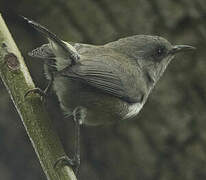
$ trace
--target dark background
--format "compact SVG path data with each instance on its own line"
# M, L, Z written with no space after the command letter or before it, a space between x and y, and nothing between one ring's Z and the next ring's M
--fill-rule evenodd
M206 0L99 0L20 0L16 1L0 0L0 11L11 14L16 13L33 19L44 25L64 40L78 42L101 44L123 37L136 34L147 34L160 35L166 38L174 44L188 44L197 47L197 51L180 54L172 61L167 70L153 91L140 114L133 120L106 127L83 127L81 143L82 149L81 179L100 180L186 180L206 180L206 63L205 59L206 53L205 49L206 45ZM0 80L0 180L42 180L46 179L22 123L2 82ZM12 15L4 18L14 38L25 59L37 87L45 88L47 82L44 77L42 64L41 60L33 59L27 56L27 52L43 43L46 40L35 31L21 23ZM48 100L47 107L56 126L67 153L72 156L73 148L73 123L63 118L56 98L53 94Z

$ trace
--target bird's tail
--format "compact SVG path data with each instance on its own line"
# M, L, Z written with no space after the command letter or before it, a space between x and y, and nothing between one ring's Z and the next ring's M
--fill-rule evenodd
M37 48L28 53L29 56L45 59L55 59L56 61L57 69L61 69L64 68L69 65L74 64L79 60L80 56L74 47L68 43L60 39L53 33L48 30L48 29L34 21L27 18L23 16L21 16L25 22L35 29L47 38L49 42L48 44L45 44L40 47Z

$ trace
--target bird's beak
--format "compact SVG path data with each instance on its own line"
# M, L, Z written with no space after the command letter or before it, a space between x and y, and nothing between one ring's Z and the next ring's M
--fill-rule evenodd
M170 50L169 54L175 54L179 52L193 50L197 49L196 48L192 46L186 45L177 45L173 46L174 47Z

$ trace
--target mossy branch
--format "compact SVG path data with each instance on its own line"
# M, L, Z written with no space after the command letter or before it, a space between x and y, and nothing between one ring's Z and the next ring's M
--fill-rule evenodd
M3 19L0 13L0 75L7 89L20 116L29 137L37 155L39 159L41 165L46 175L48 180L77 180L71 168L67 166L62 166L55 168L54 167L55 162L62 156L65 155L62 145L54 129L43 104L42 103L39 96L35 94L30 95L26 98L24 98L25 93L30 89L34 88L34 84L22 57L14 41L11 36Z

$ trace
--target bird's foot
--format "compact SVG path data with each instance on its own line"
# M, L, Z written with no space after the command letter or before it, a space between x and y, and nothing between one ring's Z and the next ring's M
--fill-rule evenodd
M73 158L72 159L67 156L63 156L61 157L55 162L54 167L55 168L64 166L68 166L72 167L72 168L74 171L77 177L79 173L80 162L80 158L79 158L76 156Z
M41 96L41 100L44 101L46 100L47 95L47 91L45 90L43 90L39 88L34 88L29 90L25 93L24 97L26 98L29 94L34 93L39 94Z

